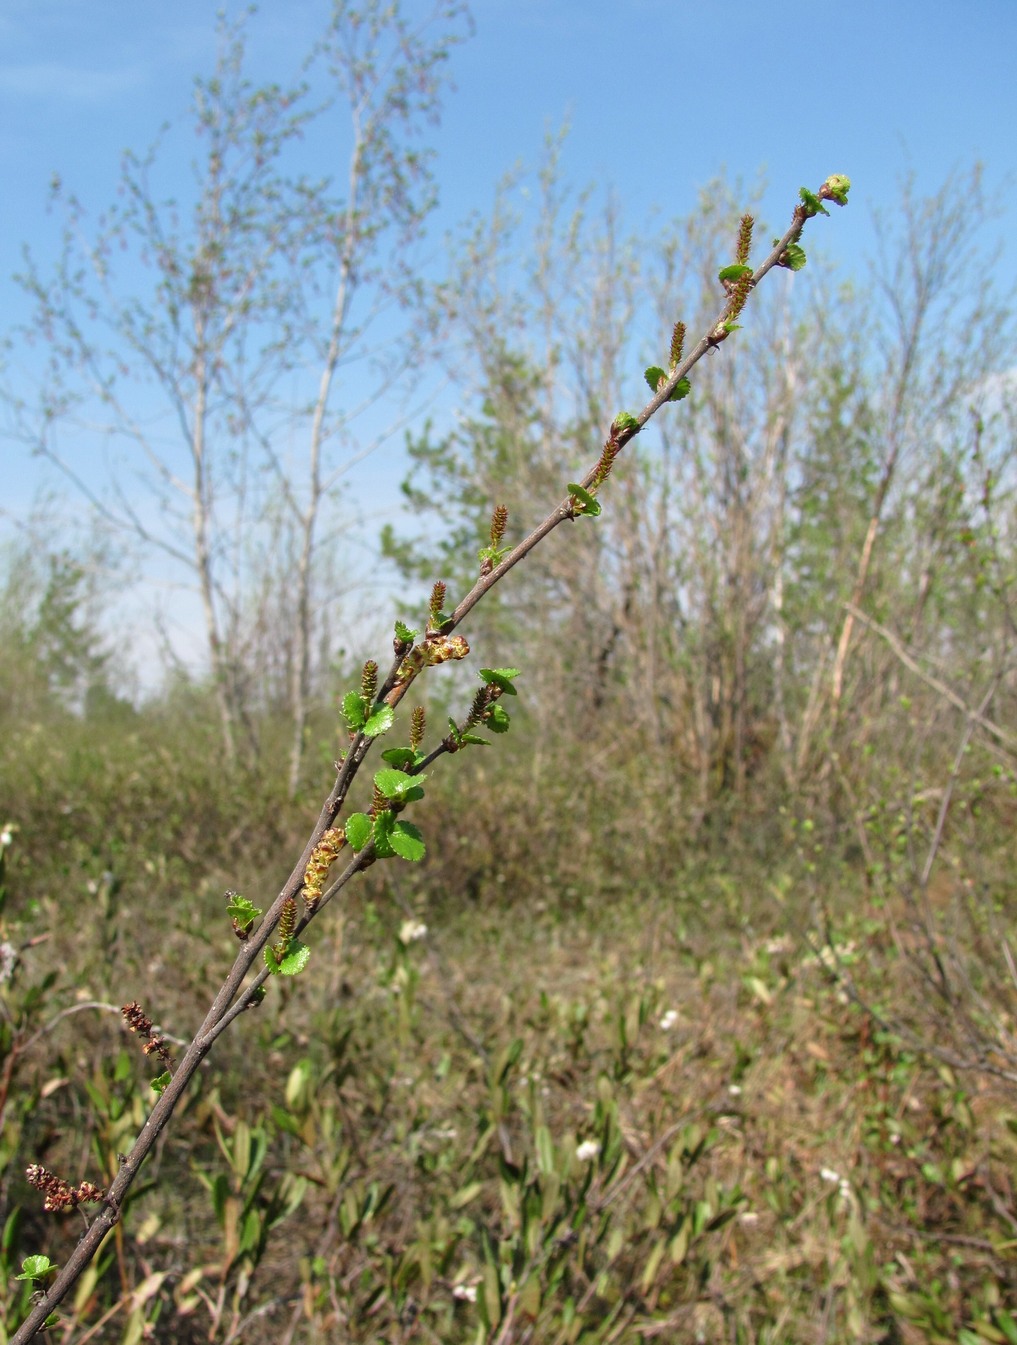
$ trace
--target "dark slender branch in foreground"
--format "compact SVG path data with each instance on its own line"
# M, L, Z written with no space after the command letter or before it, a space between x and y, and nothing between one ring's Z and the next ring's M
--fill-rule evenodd
M201 1024L106 1193L103 1206L46 1293L10 1340L10 1345L24 1345L33 1339L85 1270L111 1227L119 1220L122 1203L144 1161L174 1113L177 1104L218 1037L254 1003L269 973L262 969L247 986L243 985L260 954L268 945L286 905L296 900L303 891L307 866L324 833L334 826L352 783L375 740L361 731L355 735L337 771L336 779L297 864L255 932L243 942L232 967ZM583 489L602 484L616 456L668 401L691 369L726 339L750 291L775 265L789 265L788 249L796 245L807 219L821 209L820 200L832 200L843 205L847 187L846 179L830 178L807 204L796 206L791 225L760 266L729 289L727 304L695 347L678 362L637 417L621 416L613 423L601 459L578 483ZM569 495L518 545L474 585L441 628L440 637L446 639L492 587L563 521L576 518L582 510L574 495ZM397 641L396 656L373 704L395 706L429 662L408 662L409 644ZM366 845L333 884L295 923L295 933L303 930L358 872L374 861L373 845ZM424 761L429 763L454 748L446 738Z

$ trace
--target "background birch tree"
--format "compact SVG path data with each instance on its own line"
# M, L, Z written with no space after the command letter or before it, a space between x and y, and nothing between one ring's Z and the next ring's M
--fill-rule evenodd
M34 319L21 336L41 347L46 360L34 398L8 388L19 436L56 465L107 523L198 594L225 758L251 760L259 751L253 710L283 700L290 716L288 790L298 788L315 673L316 637L340 583L321 542L343 518L339 490L343 473L389 432L361 422L382 393L395 422L400 381L422 356L420 326L409 314L418 284L410 258L436 200L426 133L439 115L450 47L468 31L465 6L450 0L405 12L399 4L335 2L293 82L257 84L249 74L245 21L221 20L214 73L196 80L189 122L196 148L190 193L180 202L161 195L160 165L180 150L169 127L146 154L125 153L116 202L96 219L56 179L52 193L65 221L61 254L51 270L26 250L21 282L34 304ZM115 456L111 481L103 485L85 451L99 441Z

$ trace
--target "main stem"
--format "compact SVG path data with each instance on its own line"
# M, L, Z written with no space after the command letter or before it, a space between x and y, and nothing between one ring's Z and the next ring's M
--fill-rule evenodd
M177 1104L220 1033L235 1017L230 1011L253 964L268 943L285 902L300 895L308 861L323 832L334 824L357 772L374 741L361 733L355 737L338 771L335 782L297 864L253 936L243 944L234 963L185 1054L159 1098L108 1191L103 1208L90 1225L44 1298L37 1304L10 1341L10 1345L27 1345L75 1284L118 1219L122 1202L155 1142L170 1121ZM454 630L497 582L563 521L576 518L572 497L567 497L495 569L481 577L456 608L443 633ZM670 398L678 384L709 350L717 348L728 334L723 331L727 306L706 334L680 363L636 418L636 425L617 433L614 442L620 447L633 438ZM779 262L787 247L800 237L807 217L799 206L790 227L752 277L754 285ZM417 674L398 680L402 657L397 657L378 693L378 702L394 703ZM367 846L339 880L346 881L372 858ZM579 484L588 488L598 472L595 464ZM306 928L320 907L302 917L297 928Z

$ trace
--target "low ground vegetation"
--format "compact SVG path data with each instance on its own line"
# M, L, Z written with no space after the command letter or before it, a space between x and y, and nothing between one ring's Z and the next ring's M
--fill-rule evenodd
M1002 1042L983 1068L943 1035L905 895L890 903L844 828L777 808L731 810L721 846L707 836L666 848L595 790L534 796L523 734L516 751L466 770L474 824L463 830L452 786L429 797L419 821L435 847L422 870L375 868L315 947L308 972L247 1016L221 1042L72 1305L70 1340L436 1341L1008 1341L1017 1339L1017 1105ZM120 1021L120 1002L139 997L170 1041L185 1036L221 971L223 889L271 889L301 830L300 808L269 782L227 790L200 745L216 718L176 720L168 705L127 716L101 734L51 705L28 750L8 723L4 808L4 936L19 958L5 978L2 1174L6 1322L20 1318L33 1285L15 1279L24 1255L44 1247L57 1263L78 1238L81 1214L45 1215L23 1175L27 1163L107 1182L150 1106L152 1068ZM930 915L990 974L984 939L1007 924L1005 788L982 806L979 890L959 876ZM576 844L548 847L546 833L570 826ZM922 1047L950 1047L954 1066Z

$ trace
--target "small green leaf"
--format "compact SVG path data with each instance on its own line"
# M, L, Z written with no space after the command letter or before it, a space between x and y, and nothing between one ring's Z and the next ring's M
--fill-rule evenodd
M405 767L415 765L422 757L409 748L397 748L388 749L381 753L382 759L400 771Z
M653 394L657 392L662 382L666 382L668 377L666 371L657 366L650 366L644 372L644 377Z
M170 1082L172 1076L169 1071L166 1071L152 1080L150 1085L153 1091L160 1095L163 1092Z
M390 845L395 854L406 860L415 862L423 859L426 849L421 833L417 827L410 823L400 820L396 820L388 837Z
M490 709L485 717L485 722L492 732L499 733L506 733L510 726L510 717L500 704L494 704Z
M669 399L672 402L677 402L688 396L691 389L691 385L688 378L682 378L676 385Z
M848 193L851 185L850 179L845 175L839 174L833 174L828 177L823 184L832 198L840 205L846 205Z
M371 820L366 814L358 812L350 815L345 823L344 830L347 842L356 853L363 849L370 839L372 831L372 825Z
M744 264L732 264L721 269L718 274L718 278L721 282L736 281L753 272L753 268Z
M370 715L363 727L364 734L368 737L375 737L386 732L391 728L394 721L394 713L391 707L384 704Z
M393 814L387 811L383 811L376 814L373 825L373 833L376 855L381 859L391 858L395 853L391 843L391 834L396 820Z
M640 428L639 422L634 416L627 412L623 411L618 413L613 422L612 429L615 433L627 430L638 432Z
M800 245L791 243L786 247L781 260L783 265L794 272L800 271L806 264L806 253Z
M303 970L309 960L310 949L294 937L289 943L284 956L278 960L277 969L278 973L285 976L295 976Z
M597 517L601 512L601 505L585 488L575 483L569 483L567 487L571 498L574 503L574 511L577 516Z
M741 329L741 325L733 322L725 322L723 325L725 332L730 333Z
M423 791L420 786L426 775L409 775L398 769L384 769L375 774L374 783L383 795L388 799L405 802L423 798Z
M29 1281L39 1279L57 1270L58 1266L50 1261L48 1256L41 1254L37 1255L30 1255L22 1260L22 1273L13 1278L18 1281Z
M485 547L478 552L478 559L482 562L489 561L492 568L496 567L511 549L509 546L500 547L491 545Z
M488 669L482 668L479 675L486 683L497 685L504 694L517 695L512 679L520 675L520 670L512 668Z
M829 212L815 194L804 187L800 189L800 197L805 207L806 213L810 218L820 213L829 217Z
M252 923L262 915L262 910L238 893L232 892L228 894L227 907L227 914L234 920L240 928L245 930L249 928Z
M407 643L412 643L415 639L419 632L408 627L401 620L396 620L395 625L395 633L396 637L400 642Z
M477 734L466 733L459 736L458 741L461 745L469 745L490 746L490 742Z
M342 712L343 716L354 730L359 730L365 723L368 708L365 704L364 697L358 692L352 691L345 694L342 701Z

